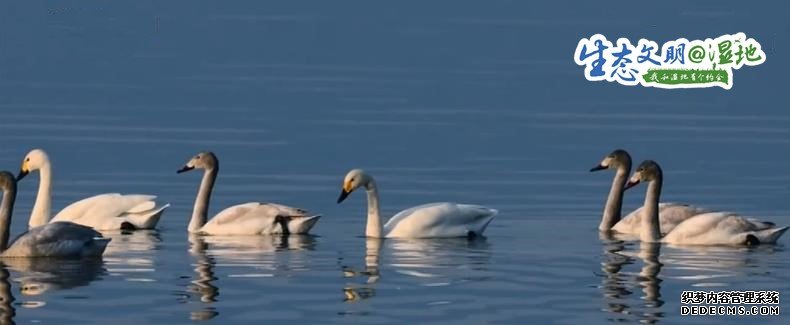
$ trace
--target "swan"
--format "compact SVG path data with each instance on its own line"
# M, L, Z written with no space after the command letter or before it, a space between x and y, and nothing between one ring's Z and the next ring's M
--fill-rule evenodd
M110 240L102 237L100 233L88 227L69 222L54 222L30 229L19 236L9 244L10 227L11 217L16 196L16 181L11 173L6 171L0 171L0 187L3 193L0 209L0 257L68 257L101 256Z
M651 160L646 160L640 164L624 188L629 189L642 182L648 182L648 186L644 204L646 218L642 218L642 224L639 235L642 242L663 242L678 245L744 245L773 244L789 227L776 227L773 223L760 221L750 218L746 218L730 212L710 212L696 215L685 220L676 225L673 230L662 237L660 230L658 211L658 203L663 181L663 174L659 165Z
M611 230L617 233L628 235L639 235L642 218L645 214L643 206L621 218L624 189L632 166L632 159L628 152L622 149L616 149L608 155L597 165L589 170L592 172L609 169L615 169L616 171L608 197L606 201L601 222L599 226L599 231L607 231ZM663 233L669 233L676 225L693 216L711 211L702 208L680 203L659 203L658 208L659 212L660 228Z
M107 193L89 197L71 204L63 209L50 220L51 208L51 196L52 168L48 155L41 149L34 149L27 154L22 162L17 181L22 179L31 172L38 170L40 174L40 182L38 192L29 222L29 228L37 227L51 222L62 221L67 221L87 226L98 230L139 229L151 229L155 227L165 209L169 207L169 204L159 205L155 202L156 196L135 194L127 195L116 193Z
M368 202L368 214L366 230L366 236L376 238L428 238L476 236L480 236L499 211L478 205L460 204L445 202L425 204L407 209L395 215L382 227L380 221L379 197L376 183L372 176L359 169L353 169L345 177L340 195L336 202L340 203L346 199L351 192L360 187L366 187Z
M181 173L195 169L204 169L204 175L195 202L191 219L187 229L191 233L201 233L207 235L253 235L283 233L302 234L306 233L313 227L320 217L319 215L309 215L306 210L273 203L252 202L235 205L224 209L207 222L207 213L211 194L219 169L219 162L214 153L205 150L192 158L176 173Z

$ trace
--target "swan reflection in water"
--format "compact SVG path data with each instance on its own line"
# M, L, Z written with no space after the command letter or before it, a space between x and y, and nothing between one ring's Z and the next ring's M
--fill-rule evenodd
M101 275L106 273L102 259L97 258L83 259L62 259L40 258L14 258L1 260L0 263L12 271L20 273L13 280L20 283L20 291L22 295L29 296L41 295L49 291L68 289L85 286L98 279Z
M684 287L715 287L728 288L732 286L732 281L740 281L739 279L754 277L755 268L759 267L764 269L781 261L781 256L775 253L782 250L782 246L768 245L761 245L750 247L704 246L666 246L662 255L662 259L666 265L665 269L670 270L672 275L666 278L684 282ZM771 277L770 272L760 275Z
M214 258L206 254L207 246L202 236L191 234L189 236L190 247L189 252L196 260L194 269L196 276L190 283L187 288L187 293L197 294L201 303L210 304L216 301L219 289L211 283L218 279L214 274L213 267L216 264ZM215 317L218 313L213 306L207 305L204 308L190 312L190 320L207 320Z
M351 302L367 299L375 296L375 283L377 283L380 275L379 268L381 249L383 239L379 238L366 238L365 266L364 271L355 271L353 267L343 266L343 273L345 278L361 277L365 279L364 284L359 285L352 283L347 283L343 289L344 295L344 301Z
M10 258L0 260L0 324L13 324L15 313L14 303L15 299L12 293L12 280L19 283L19 290L23 296L41 296L50 291L63 290L85 286L100 278L106 271L100 258L78 259L32 258ZM47 304L43 301L24 301L18 304L27 308L37 308ZM9 270L19 274L12 279Z
M449 285L457 282L482 281L487 280L487 276L476 276L474 272L468 272L464 270L485 271L490 263L491 253L490 245L484 236L473 239L461 238L427 239L391 240L391 247L393 251L391 264L397 273L424 279L429 282L422 284L428 286L438 286Z
M353 267L343 266L343 273L345 278L360 277L364 279L364 283L347 283L343 290L344 294L344 301L351 302L372 298L376 295L376 284L380 279L380 263L382 246L386 245L393 252L389 256L386 265L390 266L398 273L424 280L417 285L428 286L446 286L469 281L485 281L488 276L478 276L476 272L468 272L468 270L479 271L486 271L491 256L490 245L483 236L475 239L457 238L429 239L390 239L366 238L365 266L364 271L356 271Z
M605 309L617 315L615 321L630 321L629 317L637 316L642 323L655 323L665 316L662 307L665 303L661 296L661 284L664 279L679 283L683 288L704 287L719 287L728 288L732 286L731 279L751 278L755 266L772 264L771 260L778 258L774 253L781 248L769 245L752 247L706 246L662 246L657 243L644 243L628 244L608 237L603 239L603 260L602 265L603 277L601 287L606 305ZM624 272L623 268L641 261L642 267L638 274ZM643 295L637 304L631 297L633 287L640 287ZM638 252L628 250L638 244ZM665 274L658 276L662 269Z
M206 320L214 318L219 313L213 305L220 295L220 287L214 283L221 279L215 274L215 268L229 267L248 266L257 271L265 270L275 273L282 271L297 271L306 268L306 259L298 254L288 254L288 262L277 262L278 254L270 254L286 251L314 250L316 245L315 237L310 235L295 235L239 236L206 236L190 234L189 238L190 246L189 253L195 259L194 270L196 275L187 286L186 292L188 296L197 298L201 303L200 308L190 313L190 320ZM259 276L262 274L244 274L239 276Z
M0 267L0 324L14 324L13 320L16 314L15 308L13 307L14 298L11 291L11 286L9 280L9 273L4 267Z
M143 281L147 282L154 281L153 276L156 270L152 252L160 249L162 240L160 234L157 230L139 230L135 231L118 231L102 232L103 236L111 239L110 243L105 251L103 258L108 267L110 274L120 276L129 281Z
M637 253L627 251L625 242L606 236L602 238L603 242L602 282L601 287L606 305L605 310L616 314L615 321L633 321L629 317L636 316L641 323L657 323L664 315L662 308L664 302L661 298L661 284L662 280L659 276L663 265L659 260L661 243L638 243L639 249ZM634 264L638 260L643 264L638 274L623 271L629 265ZM630 298L635 287L640 287L642 294L637 305L633 303Z

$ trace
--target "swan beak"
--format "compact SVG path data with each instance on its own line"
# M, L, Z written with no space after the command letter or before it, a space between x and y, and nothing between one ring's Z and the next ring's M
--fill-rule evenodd
M186 165L177 171L177 173L181 173L189 171L195 168L192 166L188 166Z
M342 202L348 197L351 192L344 189L342 189L340 195L337 200L337 203L341 203Z
M18 181L22 179L27 175L29 174L29 170L27 170L23 168L23 170L22 168L16 178L16 181Z
M590 169L590 172L593 172L602 170L607 169L607 167L600 164L595 166Z
M629 180L624 187L624 190L626 190L630 188L635 186L641 182L639 180L635 181Z

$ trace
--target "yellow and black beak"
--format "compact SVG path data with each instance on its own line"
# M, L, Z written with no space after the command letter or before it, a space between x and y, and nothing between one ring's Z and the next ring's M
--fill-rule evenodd
M195 168L193 167L195 166L188 166L186 165L181 168L182 169L177 170L177 173L181 173L189 171Z
M338 198L337 203L340 203L344 201L349 195L353 190L352 186L350 182L344 182L340 195Z
M337 200L337 203L341 203L342 202L348 197L351 192L344 189L342 189L340 195Z
M22 179L27 175L28 175L30 171L27 160L25 160L24 162L23 160L21 167L20 166L20 171L16 178L17 182L18 181Z
M16 178L17 182L18 181L22 179L27 175L29 174L29 170L23 169L22 168Z

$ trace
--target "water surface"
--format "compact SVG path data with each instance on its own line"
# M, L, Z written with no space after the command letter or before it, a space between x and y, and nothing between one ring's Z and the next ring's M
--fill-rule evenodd
M347 1L197 3L178 1L113 3L6 2L0 5L0 167L16 172L25 153L36 146L47 149L55 165L54 210L88 195L106 192L153 193L172 204L156 231L106 234L114 239L101 262L9 261L0 272L3 318L21 323L183 323L194 319L226 323L299 320L311 323L386 323L401 322L526 323L693 322L698 323L783 322L781 317L680 317L679 296L685 290L790 290L787 237L776 247L740 248L678 248L599 239L596 229L612 173L589 174L587 170L615 147L627 148L637 161L650 158L661 162L666 176L664 198L743 213L790 225L787 88L790 4L780 1L748 6L741 1L636 3L631 2L489 1L476 3L405 1L394 3ZM736 31L758 39L767 55L766 64L736 71L733 89L662 90L586 81L571 57L579 39L601 32L609 37L648 38L660 43L679 38L702 39ZM357 192L342 205L334 204L345 172L360 166L378 178L385 216L424 202L445 200L484 204L501 210L482 240L365 240L364 196ZM311 236L216 238L188 237L185 230L199 180L197 173L177 175L175 171L197 151L214 150L223 163L210 211L246 201L271 201L303 207L324 215ZM38 176L22 181L12 233L22 232L33 203ZM639 206L645 188L637 188L626 195L626 211Z

